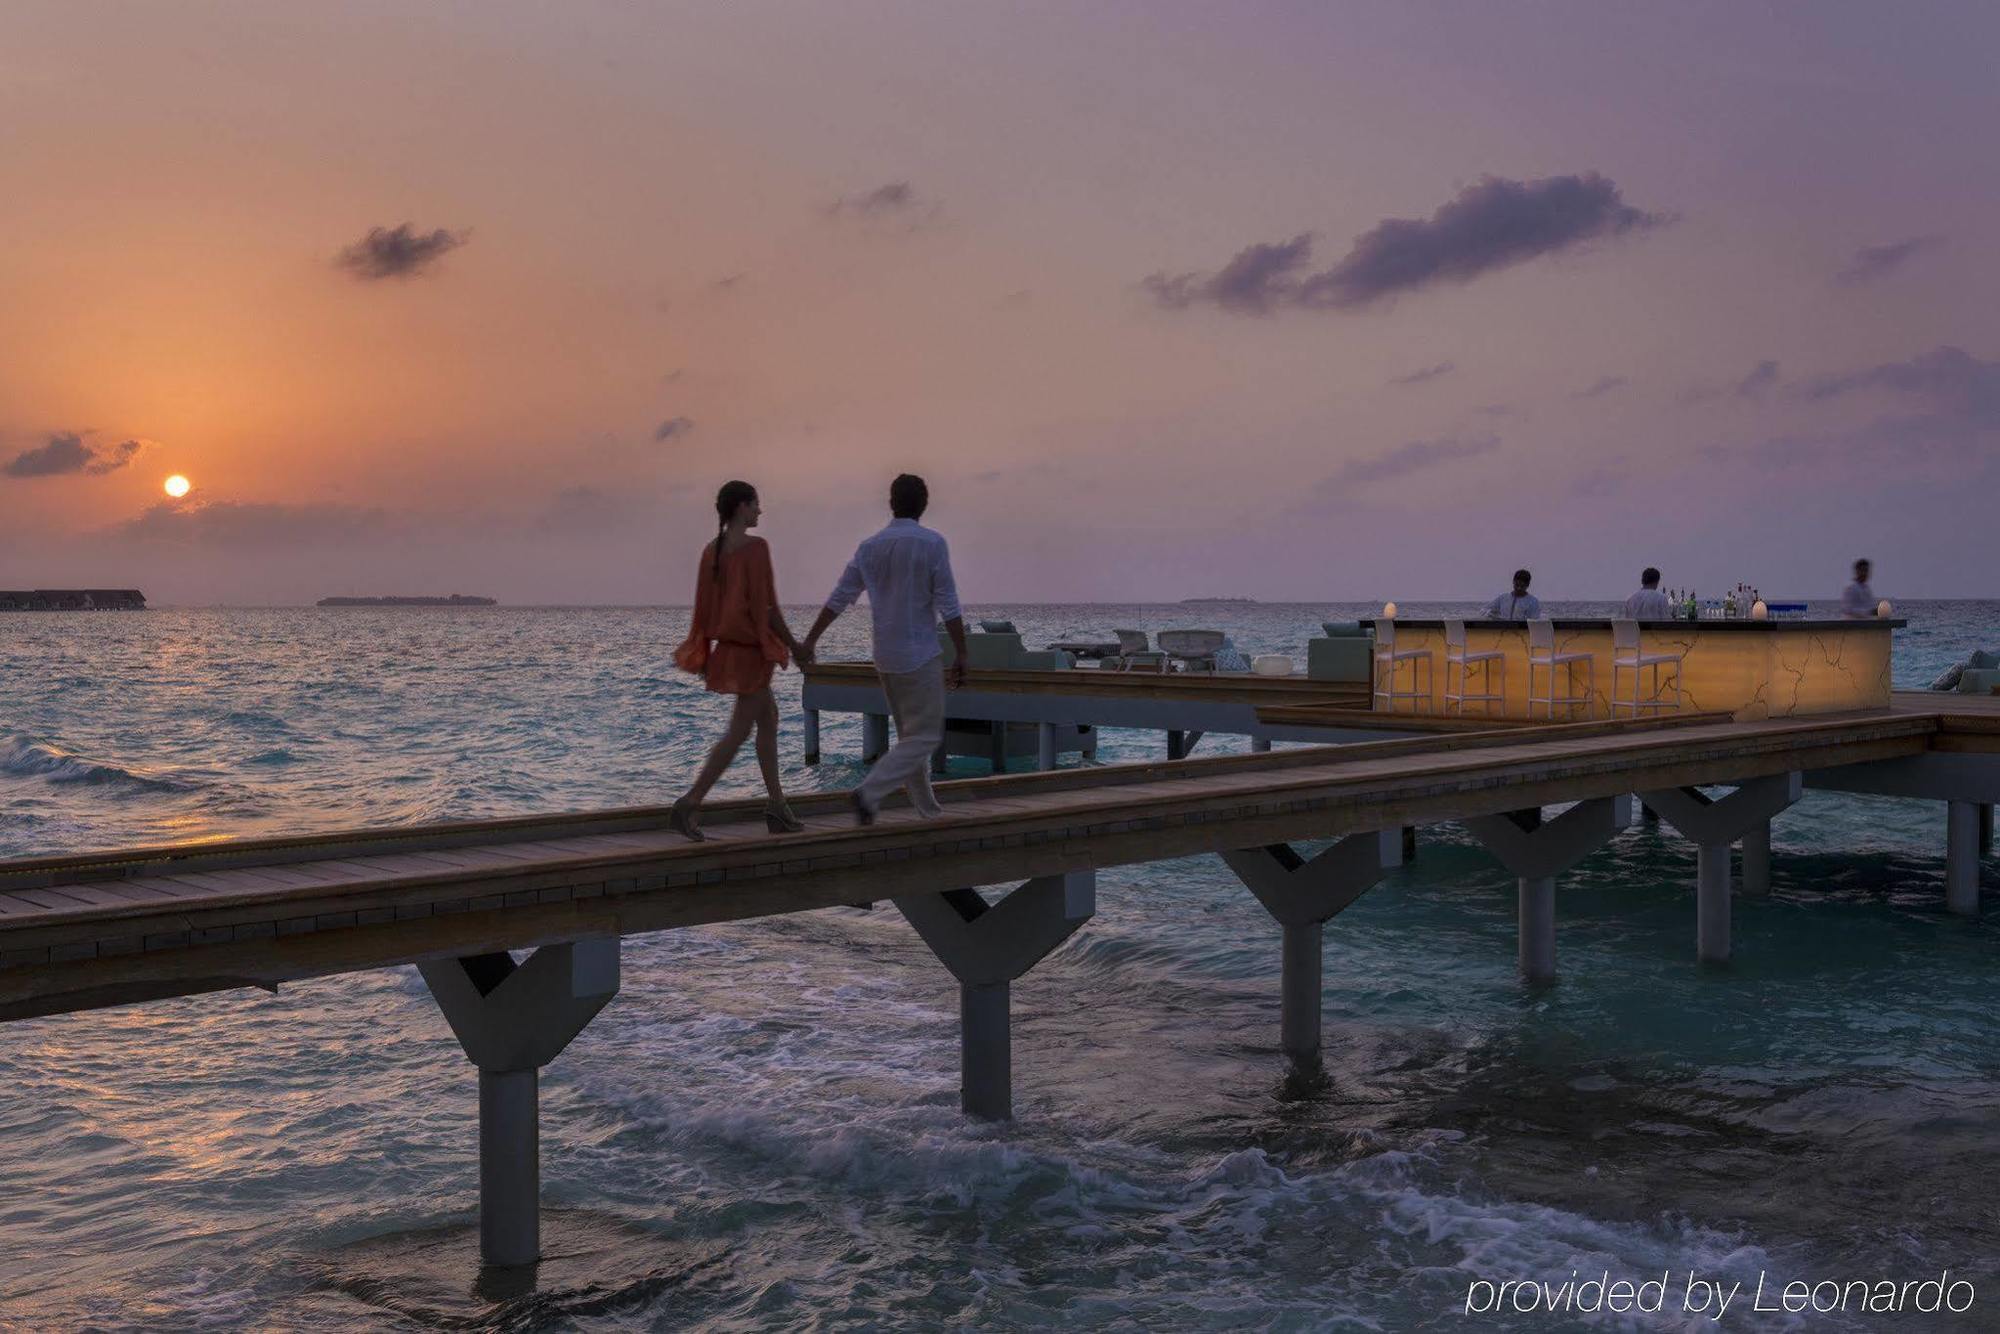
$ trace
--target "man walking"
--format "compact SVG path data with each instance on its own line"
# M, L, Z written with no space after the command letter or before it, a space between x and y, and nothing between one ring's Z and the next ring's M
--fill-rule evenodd
M942 813L929 782L929 759L943 738L946 682L936 630L941 619L955 648L950 685L963 686L967 653L964 625L944 537L918 522L928 506L928 487L921 477L902 473L890 487L891 522L860 545L805 639L805 649L812 652L822 634L865 590L870 601L874 662L896 726L896 742L867 773L853 798L857 823L872 825L884 798L898 787L907 788L913 808L926 819Z

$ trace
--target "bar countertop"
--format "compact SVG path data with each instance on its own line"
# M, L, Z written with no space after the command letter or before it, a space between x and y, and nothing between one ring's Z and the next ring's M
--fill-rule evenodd
M1761 632L1800 630L1822 632L1837 630L1898 629L1907 625L1906 619L1868 617L1848 619L1695 619L1644 620L1637 623L1647 630L1662 633L1685 633L1690 631ZM1576 618L1546 618L1555 629L1564 631L1609 630L1617 618L1596 617ZM1527 621L1495 619L1480 616L1463 619L1468 631L1477 628L1521 629ZM1393 619L1399 628L1417 630L1442 630L1446 622L1440 618L1407 618L1399 616ZM1373 628L1379 618L1361 618L1357 623Z

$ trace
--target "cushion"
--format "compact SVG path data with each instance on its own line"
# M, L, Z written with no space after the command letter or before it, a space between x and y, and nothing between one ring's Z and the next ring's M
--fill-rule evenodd
M1322 628L1327 637L1362 637L1371 632L1358 621L1322 621Z
M1965 665L1968 667L1978 669L1993 669L2000 668L2000 654L1982 650L1972 652Z
M1958 692L1967 694L1982 695L1991 694L1996 686L2000 686L2000 669L1984 668L1969 668L1962 673L1958 685Z
M978 623L983 632L995 634L1011 634L1016 633L1016 628L1012 620L983 620Z

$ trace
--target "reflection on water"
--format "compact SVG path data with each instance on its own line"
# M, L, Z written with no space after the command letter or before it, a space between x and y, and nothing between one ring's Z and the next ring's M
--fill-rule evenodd
M1657 826L1632 829L1562 882L1557 986L1529 994L1515 984L1512 882L1449 826L1327 931L1325 1083L1290 1085L1277 1052L1277 930L1211 858L1104 871L1097 918L1015 987L1017 1123L976 1126L957 1113L956 989L892 910L842 910L630 940L621 995L543 1076L546 1261L529 1281L476 1265L476 1079L412 969L9 1025L0 1049L0 1317L29 1326L812 1328L841 1323L1457 1329L1468 1277L1698 1269L1723 1276L1987 1274L1995 1215L1976 1183L2000 1170L2000 1041L1989 1016L2000 973L1993 927L1941 913L1941 813L1916 804L1812 794L1777 824L1774 894L1736 906L1736 964L1718 973L1693 967L1692 849ZM713 701L664 666L681 612L495 610L471 613L165 612L141 616L11 618L0 625L0 841L11 855L173 838L625 804L672 795L719 721ZM1898 671L1919 680L2000 623L1993 607L1918 607ZM1295 652L1329 608L1202 608L1248 651ZM1186 619L1177 609L1008 608L1031 640ZM807 771L786 734L787 780L803 788L854 781L855 725L829 717L825 767ZM1159 737L1110 733L1106 758L1157 757Z

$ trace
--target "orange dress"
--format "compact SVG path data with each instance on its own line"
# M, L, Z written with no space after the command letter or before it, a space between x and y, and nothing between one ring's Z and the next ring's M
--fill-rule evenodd
M768 543L754 536L721 558L720 579L716 577L714 542L704 549L699 570L692 624L687 638L673 654L676 666L704 677L707 689L716 693L751 694L769 687L775 666L789 664L787 649L770 626L771 613L777 605L773 570Z

